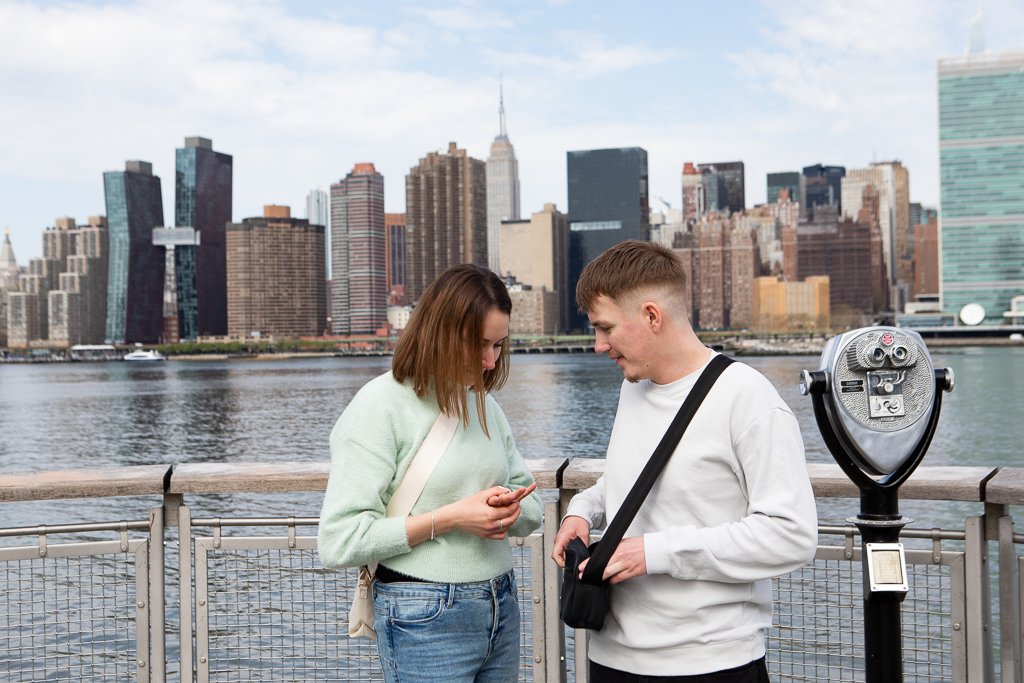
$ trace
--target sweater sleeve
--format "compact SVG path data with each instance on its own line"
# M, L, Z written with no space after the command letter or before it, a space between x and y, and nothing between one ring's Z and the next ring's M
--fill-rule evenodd
M525 463L515 444L511 429L506 417L496 402L491 399L487 410L494 410L504 443L505 450L508 460L509 480L506 486L514 490L532 484L535 480ZM521 512L515 523L509 528L509 535L515 537L525 537L538 528L542 521L543 511L539 491L535 491L520 501Z
M817 541L817 518L815 504L804 460L803 444L795 416L786 409L774 408L759 417L732 443L745 484L748 500L747 515L737 521L706 528L681 526L643 535L648 574L666 573L680 579L743 583L774 577L797 569L813 559Z
M400 444L396 435L393 412L379 406L362 391L354 397L337 422L330 435L331 467L318 529L318 551L323 566L331 568L361 565L410 552L404 518L386 518L386 493L396 475Z

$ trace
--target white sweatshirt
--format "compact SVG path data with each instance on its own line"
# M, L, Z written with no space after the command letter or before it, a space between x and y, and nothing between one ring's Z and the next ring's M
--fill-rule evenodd
M601 631L592 633L589 655L596 663L640 675L673 676L702 674L740 666L765 655L765 631L772 625L771 579L801 567L813 558L817 541L817 515L797 420L765 376L738 361L729 366L714 385L624 537L643 536L648 575L631 579L612 587L610 612ZM697 371L668 385L623 382L608 450L605 473L596 484L573 498L566 513L589 519L592 528L601 528L614 516L701 372Z

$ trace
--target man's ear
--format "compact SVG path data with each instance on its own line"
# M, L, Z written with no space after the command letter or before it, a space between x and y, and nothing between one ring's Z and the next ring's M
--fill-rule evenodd
M660 306L655 301L645 301L642 305L642 314L645 321L648 324L652 331L656 332L660 330L664 322L664 316Z

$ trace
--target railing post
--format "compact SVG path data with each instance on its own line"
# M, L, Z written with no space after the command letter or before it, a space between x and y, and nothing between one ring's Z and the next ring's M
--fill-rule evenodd
M558 530L561 517L560 512L560 503L552 501L545 504L543 533L545 624L545 659L546 680L550 683L566 683L566 656L564 630L559 613L559 596L561 584L561 571L551 558L555 536Z
M150 510L149 521L149 579L148 594L150 621L150 680L156 683L164 683L166 679L166 596L164 530L164 518L162 506Z
M967 683L989 683L994 680L994 664L992 654L991 619L989 580L988 544L986 538L984 517L975 516L965 519L965 544L967 663Z
M1006 683L1021 683L1020 621L1020 598L1016 555L1013 536L1014 536L1013 519L1008 515L1006 506L1001 506L1001 514L998 518L998 570L999 582L1001 682Z
M179 660L180 675L182 683L194 681L193 637L192 561L191 524L191 513L188 507L181 504L178 511L179 569L179 593L180 635Z

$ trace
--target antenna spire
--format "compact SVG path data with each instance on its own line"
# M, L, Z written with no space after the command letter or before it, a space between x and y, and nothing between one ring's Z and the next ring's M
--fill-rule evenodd
M983 8L980 0L978 1L976 13L971 20L970 25L967 49L967 55L980 55L985 52L984 25Z
M499 108L500 130L500 137L507 137L507 133L504 107L503 100L503 79L499 76Z

